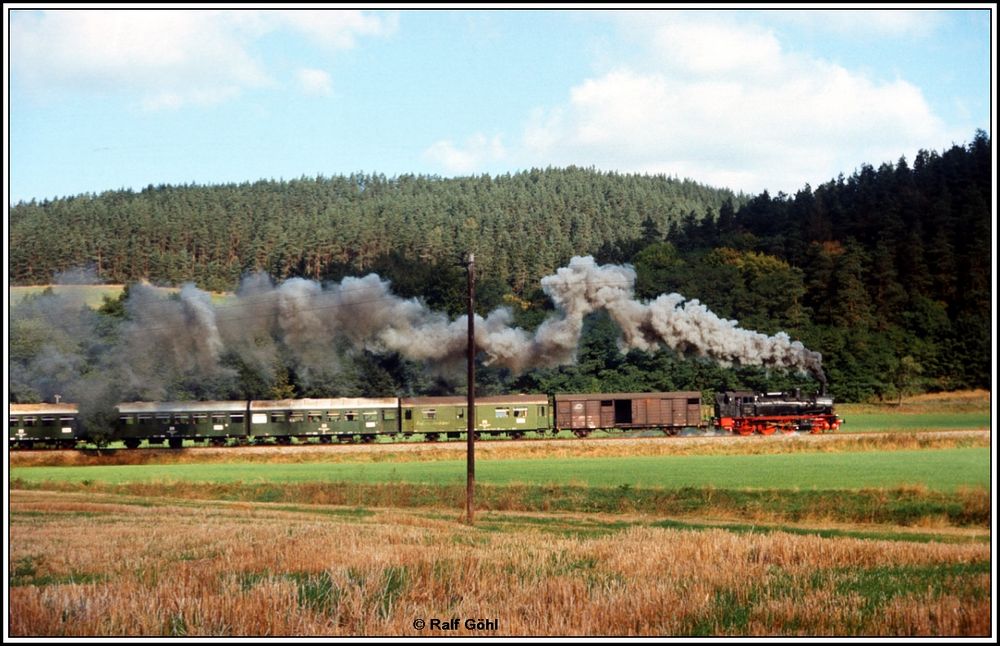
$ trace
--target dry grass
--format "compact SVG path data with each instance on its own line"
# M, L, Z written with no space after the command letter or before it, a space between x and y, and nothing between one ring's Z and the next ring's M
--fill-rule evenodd
M9 286L9 301L11 306L15 306L27 296L40 294L50 288L55 295L94 309L98 308L103 304L104 298L115 299L119 297L126 286L122 284L48 284L46 285L18 286ZM178 293L181 289L177 287L151 287L165 296ZM210 292L213 302L222 302L232 294L228 292Z
M477 509L502 512L649 514L674 517L710 516L721 521L744 523L808 523L815 527L830 527L839 523L859 523L930 529L937 533L947 528L988 529L993 512L990 491L980 487L960 487L952 492L933 491L922 485L847 490L751 489L722 489L711 486L670 489L631 487L592 487L582 484L555 485L515 483L497 485L476 484L475 498ZM50 491L70 494L84 492L91 496L117 496L123 499L166 498L191 504L217 504L221 501L314 506L329 505L357 508L383 507L412 510L464 509L466 489L465 483L433 484L393 482L364 483L315 481L291 483L261 482L210 483L193 481L135 482L121 483L50 481L30 483L15 479L11 485L19 490Z
M963 402L982 402L988 404L992 393L988 390L980 389L975 390L959 391L940 393L928 393L904 398L902 403L940 403Z
M838 404L837 413L844 416L852 414L871 412L909 414L936 412L989 412L991 403L991 391L982 389L973 390L936 393L927 393L903 398L902 401L896 400L874 401L862 404Z
M762 455L767 454L878 451L990 447L990 434L987 430L966 432L873 434L869 435L788 435L735 437L721 436L670 438L665 437L570 440L488 441L476 443L476 456L490 460L691 455ZM212 463L243 462L248 463L373 462L433 461L462 459L467 448L463 441L441 444L416 443L334 446L310 445L213 448L198 448L182 450L156 449L93 451L13 451L9 453L10 467Z
M249 503L187 507L151 498L131 506L116 497L11 491L9 631L12 636L329 635L449 636L454 635L988 635L990 630L989 544L925 544L774 534L764 535L635 527L600 537L565 537L537 530L486 531L456 522L392 509L361 516L348 509L323 508L297 513ZM413 628L414 619L498 619L500 629L476 633L461 626L453 632Z

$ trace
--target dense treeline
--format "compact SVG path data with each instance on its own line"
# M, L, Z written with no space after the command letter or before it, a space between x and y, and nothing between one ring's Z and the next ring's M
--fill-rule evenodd
M89 265L107 282L197 283L202 288L230 290L246 272L261 268L280 280L294 275L330 281L374 270L391 281L400 296L421 295L430 306L456 314L464 310L465 271L455 263L465 249L477 252L479 311L510 305L518 324L531 330L552 310L537 282L576 255L593 254L601 262L631 263L637 271L636 294L645 299L673 291L701 301L719 315L769 335L782 330L822 354L832 392L841 402L930 390L991 386L991 140L980 130L971 143L941 152L920 151L914 160L871 166L795 194L746 196L667 178L603 173L578 168L538 170L513 175L451 179L359 175L211 187L151 187L139 193L123 191L16 205L10 209L10 274L12 283L46 283L59 271ZM726 367L669 351L620 353L616 345L617 331L607 315L589 317L576 365L515 375L485 365L478 370L480 392L635 391L647 390L816 387L809 377L738 366ZM278 366L268 378L242 370L240 380L209 393L216 397L236 397L437 394L461 388L400 357L365 353L352 355L328 383L301 384L293 370ZM21 342L12 326L12 340L26 363L41 357L43 341ZM178 384L171 396L204 396L204 383ZM12 393L25 400L40 397L30 384L12 384ZM102 316L124 317L122 304L107 303Z
M725 204L717 218L688 222L669 236L671 242L647 246L632 259L640 270L639 293L647 297L672 289L709 304L719 315L737 319L745 326L771 333L784 329L824 355L827 371L838 395L851 399L898 394L902 390L991 387L991 196L992 192L991 141L981 130L967 147L954 146L942 154L920 151L911 166L904 159L875 168L866 164L849 178L840 177L813 190L807 186L793 196L760 194L737 210Z
M449 179L421 176L356 175L218 186L151 186L141 192L121 191L18 204L10 209L10 279L15 285L50 283L56 273L83 266L91 267L103 282L122 283L144 279L156 284L175 285L189 281L209 290L230 291L249 271L264 270L277 279L297 276L329 281L394 264L416 265L458 260L464 251L475 250L480 271L520 293L574 254L636 238L647 220L663 230L687 215L700 219L717 211L726 200L742 202L744 197L689 181L570 168L537 170L492 178L488 176Z

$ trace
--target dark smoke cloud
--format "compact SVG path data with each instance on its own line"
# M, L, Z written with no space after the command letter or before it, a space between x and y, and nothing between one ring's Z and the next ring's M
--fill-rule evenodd
M28 360L18 364L18 379L35 385L45 384L44 397L58 387L81 393L86 389L73 383L52 385L53 379L64 382L82 365L101 365L101 399L109 399L107 383L117 383L121 399L162 399L173 396L170 385L185 381L198 384L202 395L212 395L211 388L232 389L238 377L229 359L235 358L269 383L278 365L288 365L305 384L338 371L345 355L354 352L394 353L440 370L461 366L466 351L467 323L465 316L452 320L416 299L404 299L392 294L389 282L374 274L325 285L296 277L276 285L266 274L258 273L246 277L235 294L216 303L208 293L188 284L172 299L148 285L133 285L125 307L130 316L113 338L100 334L95 315L77 311L71 320L81 321L75 334L64 331ZM621 329L620 350L655 351L668 347L680 353L707 357L724 364L757 365L812 373L822 382L821 356L781 333L771 336L739 328L736 322L719 318L698 301L667 293L647 303L634 298L635 271L629 266L599 265L590 257L574 257L567 266L540 281L557 311L532 333L512 325L512 312L504 307L476 320L476 345L490 364L503 366L518 374L534 368L574 363L586 316L604 309ZM58 308L58 300L34 305L35 324L25 326L26 331L44 329L44 320L58 320L69 313L52 311L39 315L37 307Z

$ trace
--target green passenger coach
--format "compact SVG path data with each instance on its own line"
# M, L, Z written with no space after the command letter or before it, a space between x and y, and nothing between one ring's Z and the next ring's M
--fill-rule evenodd
M249 405L250 420L248 437L257 441L272 437L280 443L289 444L292 438L317 438L320 442L329 443L334 439L345 442L358 438L367 442L374 441L379 434L395 435L398 430L398 398L355 398L295 399L264 401L251 401Z
M499 436L504 435L519 439L529 432L544 432L550 428L549 416L551 412L547 395L511 395L500 396L476 397L475 429L478 436ZM467 415L468 405L466 397L451 396L447 397L428 397L404 398L400 400L401 426L404 437L419 433L429 440L438 439L442 434L450 438L457 438L467 431L468 424Z
M127 448L137 448L143 439L150 444L161 444L166 440L171 448L180 448L186 439L222 446L231 437L239 438L245 436L245 419L247 412L247 403L239 401L187 401L183 402L131 402L118 404L119 424L118 439L122 440Z
M10 404L9 417L9 446L19 448L31 448L36 445L57 446L61 448L74 448L79 435L78 408L77 404L61 404L42 403L38 404Z

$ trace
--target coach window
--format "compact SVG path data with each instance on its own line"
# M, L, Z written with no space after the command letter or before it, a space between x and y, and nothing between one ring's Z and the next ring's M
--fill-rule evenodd
M207 422L208 418L207 414L193 414L193 420L195 424L203 424Z
M174 419L176 423L189 423L191 417L187 414L177 414Z
M19 426L18 419L15 417L11 417L9 421L10 421L10 425L12 428L15 427Z
M323 416L322 412L318 411L309 411L307 414L307 421L311 423L318 423L323 421Z
M299 423L304 421L304 417L303 413L299 412L293 412L289 414L288 422L293 423Z
M34 417L24 417L23 420L23 426L28 427L30 427L35 426L36 422L36 418Z
M495 417L498 419L508 418L510 415L510 408L495 408Z
M74 420L74 418L68 417L61 417L60 420L61 425L65 426L68 425L72 424Z
M168 415L157 415L156 417L156 421L162 424L169 424L171 420L170 416Z
M270 418L271 423L281 423L285 421L285 413L271 413Z
M424 419L429 420L436 420L436 409L423 409L423 415Z
M53 425L55 422L55 418L50 416L45 416L47 417L42 417L42 425Z
M544 418L546 415L546 406L539 406L538 408L538 412L539 416Z
M355 411L348 411L346 412L345 413L345 419L348 421L354 421L357 417L359 412Z
M377 413L373 411L364 412L362 416L364 421L372 422L373 421L377 421Z
M404 412L404 419L409 420L413 419L412 418L412 409L406 409Z
M212 414L212 421L213 425L224 425L226 422L226 416L223 414Z
M396 411L391 409L387 409L383 411L383 420L396 420Z
M242 425L244 421L244 414L230 414L230 422L233 424L238 424Z
M134 417L130 415L120 416L120 422L125 425L130 425L134 424Z
M460 407L456 409L456 418L459 419L464 419L466 409L462 407Z
M528 413L528 408L514 408L514 417L522 419L526 418Z

